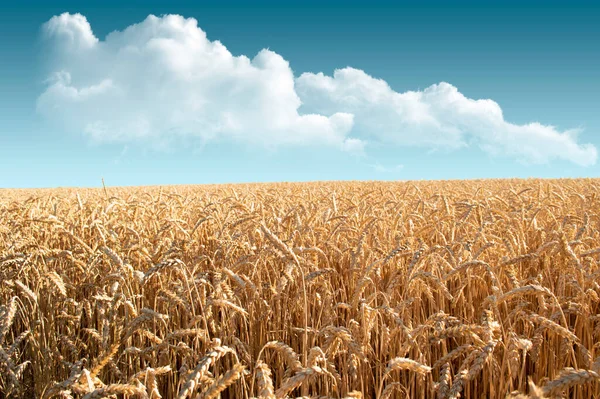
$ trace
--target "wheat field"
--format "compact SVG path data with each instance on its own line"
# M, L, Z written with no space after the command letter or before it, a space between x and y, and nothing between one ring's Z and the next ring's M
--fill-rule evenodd
M499 398L600 397L600 266L600 181L592 179L558 180L527 179L432 182L346 182L85 189L0 190L0 397L23 398L349 398Z

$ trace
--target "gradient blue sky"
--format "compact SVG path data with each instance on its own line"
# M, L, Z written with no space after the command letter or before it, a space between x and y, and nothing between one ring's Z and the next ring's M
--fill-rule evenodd
M569 160L550 160L537 165L502 153L493 156L473 145L453 151L378 143L369 146L362 157L327 146L316 145L269 148L238 143L225 139L210 142L202 147L178 144L163 152L139 140L96 144L85 135L61 128L36 111L36 101L48 86L47 42L40 38L43 23L64 12L84 14L96 37L103 41L107 34L144 20L149 15L178 14L196 19L209 40L220 40L234 56L245 55L252 59L263 47L272 50L288 61L296 77L305 72L332 74L335 69L350 66L387 82L394 91L421 90L440 82L448 82L470 99L492 99L501 107L506 121L516 124L535 122L555 126L558 131L582 127L576 143L600 145L600 4L542 1L462 2L438 2L402 3L367 2L265 1L116 2L108 1L65 2L23 1L0 5L0 187L99 186L103 176L108 185L186 184L265 181L438 179L502 177L558 177L599 176L600 165L581 166Z

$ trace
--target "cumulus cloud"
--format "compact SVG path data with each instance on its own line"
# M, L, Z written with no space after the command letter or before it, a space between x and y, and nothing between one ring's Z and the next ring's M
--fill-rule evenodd
M351 68L335 70L333 77L322 74L304 73L296 80L296 88L303 102L303 109L309 112L346 112L354 115L355 128L370 138L381 142L444 149L455 149L475 143L484 150L495 155L508 154L526 162L542 163L555 159L563 159L582 165L590 165L596 163L597 149L591 144L578 144L575 130L562 132L553 127L536 123L517 125L505 121L501 108L496 102L488 99L475 100L466 97L455 87L448 83L435 84L421 91L395 92L385 81L373 78L363 71Z
M52 55L51 75L46 89L37 100L38 111L49 119L71 130L84 133L96 141L125 142L135 140L158 143L180 137L193 137L205 142L212 140L230 140L272 147L284 145L326 145L357 154L365 154L371 144L405 146L450 150L474 145L491 154L508 155L526 162L539 163L560 159L583 165L596 163L597 153L595 146L578 143L576 130L560 131L554 127L537 123L518 125L505 120L500 106L490 99L468 99L450 84L442 82L420 91L396 92L384 81L352 68L337 69L333 75L305 73L296 78L288 62L275 52L264 49L251 59L243 55L233 56L220 41L210 41L194 19L173 15L160 17L150 16L140 23L112 33L103 40L97 39L84 15L67 13L52 18L42 28Z
M80 14L76 14L72 15L68 13L64 13L59 16L52 17L44 26L45 33L60 42L60 47L74 51L91 48L99 42L93 33L90 25L85 17Z
M194 19L173 15L161 17L150 16L140 23L110 34L102 42L95 37L85 17L81 15L62 14L54 17L44 25L43 31L54 54L52 67L55 71L44 93L38 98L37 107L41 114L74 130L83 132L98 141L128 141L132 139L159 140L181 136L191 136L206 140L227 138L270 146L306 144L323 144L353 149L357 146L355 140L347 137L353 124L353 116L347 113L315 114L299 114L300 100L294 88L294 76L287 61L273 51L262 50L252 60L245 56L233 56L219 41L209 41Z

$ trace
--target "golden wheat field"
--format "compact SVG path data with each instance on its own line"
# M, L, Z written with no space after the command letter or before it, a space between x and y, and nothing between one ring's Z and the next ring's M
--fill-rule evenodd
M439 182L352 182L84 189L0 190L0 397L15 398L331 398L409 398L600 397L600 266L600 180L536 180L530 179Z

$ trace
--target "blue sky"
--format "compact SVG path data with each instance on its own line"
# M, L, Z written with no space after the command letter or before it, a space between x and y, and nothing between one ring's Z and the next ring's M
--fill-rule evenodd
M98 186L103 176L108 185L184 184L265 181L434 179L502 177L556 177L599 176L596 148L600 148L600 6L586 3L524 2L455 2L452 8L441 2L412 3L320 2L155 2L22 2L0 8L0 187Z

